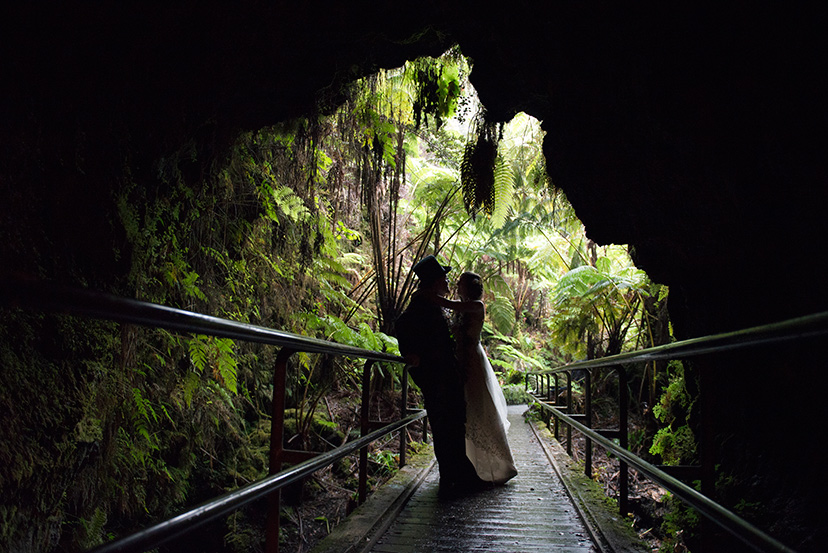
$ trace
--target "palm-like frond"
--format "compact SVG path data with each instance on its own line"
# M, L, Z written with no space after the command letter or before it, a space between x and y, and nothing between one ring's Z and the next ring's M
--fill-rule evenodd
M498 155L495 162L494 175L494 204L491 216L491 223L494 228L499 228L504 224L511 208L514 202L514 192L516 188L516 179L515 172L509 162L503 156Z
M604 280L605 280L595 267L584 265L569 271L560 278L555 290L555 303L559 304L567 299L571 297L584 297L592 287Z
M508 297L497 295L492 302L489 303L488 310L489 316L492 323L497 330L503 334L511 334L515 325L515 309Z

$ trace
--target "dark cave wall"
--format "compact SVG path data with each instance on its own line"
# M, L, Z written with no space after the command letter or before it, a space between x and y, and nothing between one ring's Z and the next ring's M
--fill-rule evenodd
M631 244L637 263L656 281L670 285L670 312L678 336L690 337L755 325L828 309L823 242L826 238L826 106L823 8L740 3L712 8L560 4L542 8L531 2L513 2L481 11L477 4L425 2L406 12L392 3L273 3L169 2L158 6L133 1L102 4L71 2L62 4L30 3L4 7L0 23L0 121L0 183L4 198L0 211L4 270L116 290L124 276L126 255L112 256L122 242L111 191L130 181L151 189L165 185L158 178L159 161L174 156L188 159L193 183L219 159L236 133L297 117L337 101L343 83L379 67L394 67L417 55L438 55L456 41L474 63L472 80L492 120L507 120L519 110L541 119L547 134L544 146L553 183L565 191L595 242ZM815 453L813 440L789 424L822 416L819 344L793 351L774 349L745 360L699 360L717 375L714 392L723 453L735 467L749 456L769 458L760 469L770 475L786 458L766 445L767 436L783 433ZM789 378L811 383L780 417L766 407ZM816 470L806 466L797 486L814 476Z
M633 245L638 262L653 278L685 293L694 313L677 330L686 337L781 319L824 309L828 298L814 278L825 266L813 253L826 235L826 183L824 85L813 77L825 73L823 17L810 11L739 5L708 10L646 6L639 8L554 7L546 18L519 19L497 18L486 40L477 30L458 37L465 53L476 59L472 79L494 118L508 118L514 110L525 110L542 120L547 134L545 149L552 181L567 193L592 239L599 243L624 243Z
M13 198L24 188L38 187L51 205L43 223L56 230L77 228L64 241L64 249L112 225L89 210L89 218L75 217L89 206L108 201L110 190L124 180L125 166L136 182L157 183L158 160L177 154L191 158L194 181L220 157L236 133L300 116L337 101L342 84L375 68L396 66L417 55L438 55L456 41L474 61L472 79L492 120L508 120L519 110L542 120L548 134L545 146L552 181L566 192L595 242L632 244L638 261L654 279L670 285L687 299L672 308L680 335L691 336L824 310L828 300L817 276L825 266L818 252L825 233L825 87L817 76L825 73L823 15L814 9L735 5L707 10L648 6L626 8L566 3L539 10L530 3L513 3L482 12L463 3L425 3L411 11L369 3L275 6L268 3L169 3L152 9L137 1L110 5L36 3L4 8L2 76L3 157L0 178Z

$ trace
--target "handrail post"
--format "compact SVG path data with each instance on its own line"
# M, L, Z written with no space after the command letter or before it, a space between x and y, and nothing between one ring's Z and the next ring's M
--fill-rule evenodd
M283 446L285 399L285 389L288 358L295 352L287 348L282 348L277 355L274 368L273 383L270 446L269 467L269 474L273 475L281 471L284 448ZM279 549L280 520L280 489L270 494L266 526L266 553L278 553Z
M585 395L585 426L592 428L592 399L591 370L586 368L584 381ZM592 461L593 445L592 440L589 436L584 436L585 440L585 462L584 471L587 478L592 478Z
M555 389L554 394L554 405L557 407L559 404L559 391L558 393L559 385L559 377L558 373L555 373L554 376ZM554 438L560 442L560 430L559 421L558 417L553 417L554 421Z
M408 413L408 405L407 401L408 391L408 366L407 364L403 366L401 385L400 418L404 418ZM407 428L402 428L400 432L399 468L406 466L406 459L408 440L408 435Z
M628 396L627 375L626 369L619 364L616 369L618 375L619 397L619 446L627 450L628 446L628 404L629 400ZM628 464L619 458L619 511L622 516L626 516L628 509Z
M361 422L361 436L365 436L369 433L370 429L369 417L370 413L370 396L371 374L373 364L373 360L367 360L363 368L362 389ZM368 445L360 449L359 460L358 501L360 505L367 499L367 477Z
M567 391L567 414L573 414L572 386L572 376L571 371L566 371ZM567 439L567 452L570 457L572 456L572 425L566 425Z

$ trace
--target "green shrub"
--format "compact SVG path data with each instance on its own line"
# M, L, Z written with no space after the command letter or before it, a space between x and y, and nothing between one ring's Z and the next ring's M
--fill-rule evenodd
M507 405L518 405L531 403L532 399L530 395L525 390L522 385L511 385L503 386L503 391Z

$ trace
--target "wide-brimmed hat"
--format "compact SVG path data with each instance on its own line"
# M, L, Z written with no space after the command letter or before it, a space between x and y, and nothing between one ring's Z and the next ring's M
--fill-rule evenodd
M451 267L440 264L434 255L428 255L415 265L414 264L413 270L420 280L425 283L429 283L446 274L453 268Z

